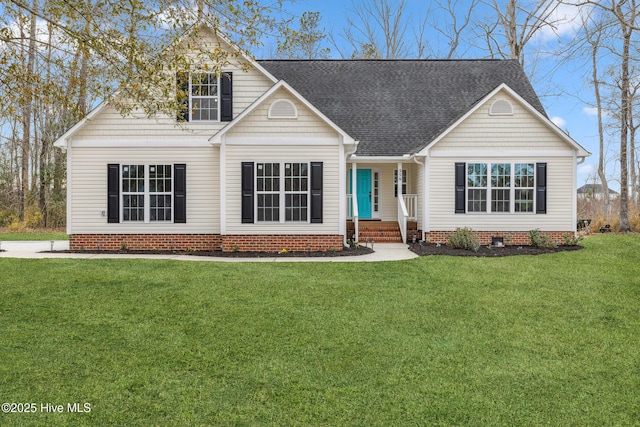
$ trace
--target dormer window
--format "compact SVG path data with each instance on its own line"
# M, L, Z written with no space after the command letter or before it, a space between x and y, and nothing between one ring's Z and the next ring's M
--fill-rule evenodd
M191 121L219 121L219 79L214 73L190 73L189 101L190 117Z
M177 100L183 106L177 117L177 121L204 122L232 121L232 73L228 72L222 73L219 77L214 73L208 73L196 72L192 73L178 72L177 77Z

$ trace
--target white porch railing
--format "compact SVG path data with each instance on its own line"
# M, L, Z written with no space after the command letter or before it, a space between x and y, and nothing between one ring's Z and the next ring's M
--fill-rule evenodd
M407 221L417 221L418 205L418 194L403 194L404 201L408 214Z
M409 216L404 200L404 197L397 197L398 203L397 202L398 207L398 213L397 215L403 244L407 242L406 236L407 234L407 223Z
M358 206L357 199L353 198L352 194L347 194L347 207L348 211L347 214L347 218L352 220L354 224L355 230L355 237L354 241L358 242L359 234L359 226L358 222L359 222ZM348 236L349 238L352 236Z

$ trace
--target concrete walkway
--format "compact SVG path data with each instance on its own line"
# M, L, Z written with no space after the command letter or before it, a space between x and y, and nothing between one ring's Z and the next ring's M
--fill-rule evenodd
M53 250L60 251L69 249L69 241L2 241L0 247L0 258L32 258L36 259L49 258L111 259L125 258L179 260L183 261L248 262L372 262L405 260L417 257L415 253L408 250L406 244L398 243L376 243L374 247L375 252L371 254L356 256L322 257L280 257L242 258L206 256L138 254L110 254L106 253L100 254L66 253L45 252Z

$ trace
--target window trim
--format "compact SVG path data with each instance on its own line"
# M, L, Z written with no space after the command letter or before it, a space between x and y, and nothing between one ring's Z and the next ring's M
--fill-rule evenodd
M119 164L119 179L118 181L120 193L119 198L119 222L123 224L166 224L174 222L175 212L175 164L171 163L135 163L129 162ZM143 192L123 192L123 169L126 165L127 167L136 166L144 166L144 188ZM171 189L170 193L166 191L150 193L150 166L163 166L168 167L171 172ZM142 194L144 202L143 213L143 220L124 220L124 197L129 195ZM170 215L170 219L158 220L151 220L151 194L167 196L168 195L171 202Z
M473 161L464 163L465 167L464 181L465 187L464 191L465 199L464 213L471 215L531 215L536 214L537 198L536 190L538 182L537 163L529 161L513 160L508 161L502 160L497 160L493 161ZM470 187L468 184L468 167L472 164L482 164L486 165L486 187ZM532 165L534 172L533 174L534 182L534 187L516 187L516 165L523 165ZM510 169L509 187L501 187L493 186L492 177L493 166L498 164L508 164ZM469 211L469 191L474 189L486 190L486 209L483 211ZM532 209L529 211L516 211L516 205L515 194L516 190L533 190ZM493 206L492 190L504 190L508 188L509 192L509 211L493 211Z
M253 212L256 224L266 225L271 224L307 224L311 223L312 212L311 211L312 194L311 185L311 173L312 161L263 161L261 162L255 162L255 171L253 174L253 183L255 191L255 199L253 205ZM285 178L286 180L286 164L306 164L306 181L307 179L306 191L286 191ZM278 187L277 191L262 191L258 189L258 175L259 165L263 165L267 164L279 164ZM278 194L279 198L278 211L278 220L267 221L258 219L259 206L259 196L262 194ZM286 220L286 195L297 194L306 195L306 220Z
M409 177L409 170L404 168L401 170L403 171L402 176L403 181L402 184L402 194L405 195L410 193L408 193L409 187L408 188ZM399 169L395 168L394 169L393 178L394 194L394 198L398 198L397 189L397 185L398 173Z
M188 107L189 121L197 123L217 122L221 122L221 112L222 108L221 95L221 77L215 73L203 71L189 72L188 102ZM203 120L194 118L193 99L194 98L193 91L193 75L208 75L210 80L212 75L216 80L216 84L217 94L214 96L194 96L196 98L217 99L217 115L216 119Z

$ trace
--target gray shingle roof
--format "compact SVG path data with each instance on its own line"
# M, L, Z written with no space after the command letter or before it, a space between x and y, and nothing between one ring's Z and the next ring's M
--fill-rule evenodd
M372 156L393 156L415 153L425 146L463 115L476 103L502 83L506 84L546 117L544 109L519 63L514 60L259 60L260 64L277 78L285 81L351 136L360 142L357 154Z
M603 186L600 184L585 184L577 189L577 193L580 194L602 194L603 192ZM618 192L610 188L608 188L609 193L613 195L615 195L619 194Z

